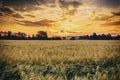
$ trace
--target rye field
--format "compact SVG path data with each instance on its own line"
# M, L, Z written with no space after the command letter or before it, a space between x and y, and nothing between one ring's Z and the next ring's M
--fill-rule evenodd
M120 41L114 40L87 40L70 40L63 41L65 40L57 41L35 41L29 40L31 41L23 40L24 41L20 40L19 41L13 40L1 40L0 43L0 80L120 80Z

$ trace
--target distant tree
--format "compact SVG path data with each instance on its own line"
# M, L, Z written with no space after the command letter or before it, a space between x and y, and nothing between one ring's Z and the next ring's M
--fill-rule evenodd
M0 31L0 38L2 35L2 31Z
M25 33L21 33L21 37L24 38L27 36Z
M96 33L92 33L94 34L92 35L96 37L98 35Z
M7 37L7 32L6 31L3 33L5 37L6 35Z
M38 31L37 35L37 39L46 40L48 37L47 32L43 31Z
M18 37L22 37L22 33L20 32L18 32Z
M66 40L66 37L61 38L64 40Z
M27 38L29 40L31 40L31 38L29 34Z
M102 34L101 37L102 40L106 40L106 35L104 34Z
M12 36L12 32L10 31L8 31L7 34L9 37Z
M106 38L109 40L113 39L112 38L111 34L107 34L109 35L106 35Z
M61 40L61 37L51 37L53 38L49 38L49 40Z
M27 35L25 33L19 32L17 33L19 38L21 39L25 39Z
M111 37L111 34L106 35L109 37Z
M97 39L97 35L98 34L94 33L93 32L92 39L96 40Z
M118 40L120 40L120 35L117 35L115 39Z
M36 39L35 35L33 33L32 38L33 40Z
M20 32L14 33L10 31L0 31L0 39L4 39L8 40L6 39L10 40L8 39L17 40L27 40L25 39L30 40L59 40L63 39L61 40L68 39L65 37L60 38L62 37L56 37L48 38L47 32L43 31L39 31L38 30L37 35L32 34L34 35L30 36L25 34L27 33ZM114 36L113 36L110 34L104 35L106 34L101 34L97 35L96 33L93 33L91 36L87 35L77 37L71 36L71 40L74 40L78 38L79 39L80 39L87 40L85 39L90 40L120 40L120 35Z
M71 37L70 41L71 40L75 40L75 37Z

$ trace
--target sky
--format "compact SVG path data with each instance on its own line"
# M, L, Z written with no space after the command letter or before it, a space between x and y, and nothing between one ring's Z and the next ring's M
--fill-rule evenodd
M49 37L54 36L70 36L89 35L95 32L95 33L100 34L107 34L109 33L113 35L120 35L120 0L0 0L0 31L5 31L20 32L24 32L28 34L29 35L36 34L38 30L39 31L45 31L47 32Z

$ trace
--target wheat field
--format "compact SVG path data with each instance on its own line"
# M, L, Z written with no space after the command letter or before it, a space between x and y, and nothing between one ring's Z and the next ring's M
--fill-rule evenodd
M11 40L1 40L0 43L0 80L119 80L120 78L120 41L114 40L104 41L106 40L76 40L74 41L70 40L52 41L34 41L30 40L30 41L25 40L21 41Z

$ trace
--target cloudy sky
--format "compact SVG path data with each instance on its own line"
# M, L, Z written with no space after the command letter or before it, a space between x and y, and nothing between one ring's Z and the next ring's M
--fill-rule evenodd
M116 35L120 34L120 0L0 0L0 31L11 31L16 32L21 31L19 32L24 32L30 35L32 34L36 34L36 32L41 30L46 31L47 31L49 36L67 36L93 34L91 33L95 32L99 34L105 33L104 34L112 33L110 34Z

